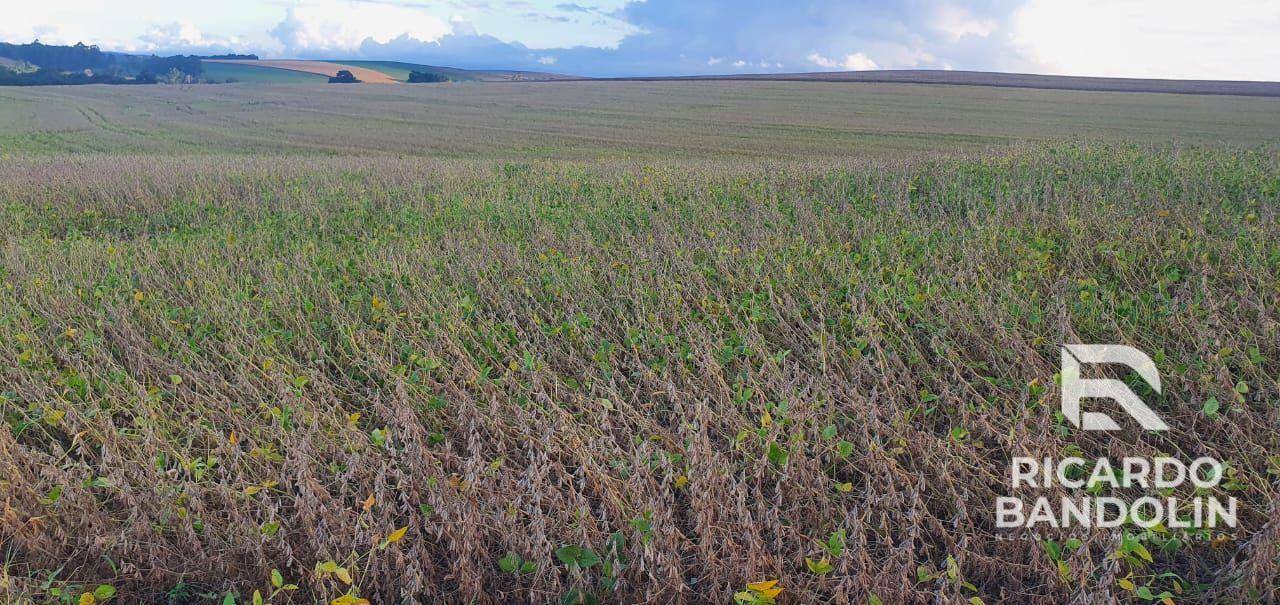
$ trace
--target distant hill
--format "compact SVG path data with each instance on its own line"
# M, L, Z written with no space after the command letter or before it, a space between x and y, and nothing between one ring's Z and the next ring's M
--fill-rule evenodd
M177 72L179 81L216 83L239 82L269 84L293 84L322 83L341 70L350 70L361 83L392 84L407 82L411 72L425 73L427 81L479 82L572 80L581 78L561 74L516 70L473 70L391 61L374 61L259 59L256 55L236 54L201 56L194 55L163 57L104 51L93 45L77 44L72 46L48 45L36 41L29 44L0 43L0 85L105 84L151 83Z
M862 82L962 85L1092 91L1142 92L1280 97L1280 82L1151 79L1066 76L968 71L930 70L871 70L843 72L804 72L798 73L652 77L603 78L618 81L714 80Z
M321 74L290 70L280 69L248 63L237 63L214 61L206 59L202 61L205 79L215 82L237 82L261 84L302 84L325 83L328 78Z
M388 61L341 61L341 63L357 66L378 71L398 81L407 81L410 71L416 71L436 74L446 77L450 81L478 81L477 77L465 70L453 68L432 66L403 62Z
M0 43L0 85L88 84L93 83L122 84L154 83L157 79L183 82L290 84L323 83L340 70L350 70L360 82L372 84L395 84L408 82L411 71L429 75L421 79L456 82L649 81L769 81L931 84L1070 90L1280 97L1280 83L1272 82L1089 77L945 70L873 70L867 71L592 78L546 72L517 70L476 70L393 61L259 59L256 55L236 54L205 56L149 56L103 51L92 45L78 44L71 46L47 45L36 41L29 44Z
M396 80L379 71L356 66L352 64L326 61L292 60L240 60L208 59L203 62L210 64L222 64L258 68L272 69L324 76L326 79L335 75L341 70L351 71L360 82L378 84L395 84Z
M215 65L241 67L245 68L331 76L341 69L351 70L361 81L368 83L389 83L406 82L411 71L416 71L440 75L453 82L488 82L578 80L580 77L544 72L513 70L474 70L391 61L341 60L247 60L203 59L207 70ZM262 77L252 80L261 82L270 81L271 77L266 74L257 74Z
M546 72L515 70L474 70L392 61L362 61L335 61L343 64L359 66L379 71L399 81L406 81L410 72L415 71L438 74L446 77L451 81L481 81L485 82L504 81L543 81L576 80L582 77Z

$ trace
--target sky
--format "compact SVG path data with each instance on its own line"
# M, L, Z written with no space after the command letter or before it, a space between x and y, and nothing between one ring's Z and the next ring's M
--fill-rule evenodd
M1102 76L1280 81L1280 2L1273 0L980 0L969 2L938 0L259 0L44 0L7 7L0 22L0 41L97 44L105 50L162 54L256 53L264 58L393 60L469 68L529 69L595 76L719 74L887 69L952 69Z

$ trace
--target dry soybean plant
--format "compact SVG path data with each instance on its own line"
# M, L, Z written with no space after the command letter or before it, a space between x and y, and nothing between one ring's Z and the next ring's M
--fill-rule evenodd
M98 156L13 157L0 166L0 412L0 589L10 601L231 602L626 602L855 603L1270 602L1278 597L1280 238L1276 238L1280 159L1273 150L1071 144L1027 147L970 158L898 161L517 163L408 159ZM995 529L994 500L1007 492L1011 456L1058 457L1073 451L1093 455L1213 455L1230 466L1219 490L1240 499L1240 528L1198 536L1125 528L1092 530L1079 539ZM1166 385L1155 406L1174 429L1166 433L1080 434L1057 414L1058 347L1068 341L1137 345L1157 359Z

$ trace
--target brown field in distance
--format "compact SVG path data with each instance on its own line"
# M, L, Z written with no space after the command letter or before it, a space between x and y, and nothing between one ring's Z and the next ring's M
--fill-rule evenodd
M352 72L355 77L364 83L383 84L398 84L398 81L381 72L371 69L339 63L323 61L283 60L240 60L206 59L204 61L216 63L239 64L318 74L332 77L340 70L346 69Z

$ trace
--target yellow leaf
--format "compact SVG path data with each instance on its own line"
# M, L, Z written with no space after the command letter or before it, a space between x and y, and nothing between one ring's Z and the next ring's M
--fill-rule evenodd
M230 433L228 440L231 445L237 445L239 440L236 431L232 430Z
M94 605L96 601L95 596L90 592L85 592L80 595L78 602L79 605Z
M1135 584L1130 580L1126 578L1122 578L1117 581L1117 584L1122 588L1128 591L1134 591L1136 588Z
M688 477L682 474L676 478L675 483L675 487L678 489L682 489L688 485L689 481Z
M362 508L365 512L369 512L374 505L376 501L374 494L370 494L362 503Z
M778 580L770 580L766 581L754 582L747 585L747 588L753 591L759 592L771 589L778 584Z
M1164 605L1175 605L1175 603L1173 599L1169 597L1166 597L1160 602Z
M764 597L771 599L777 597L783 590L782 588L778 587L765 590L761 590L755 591L759 594Z
M407 531L407 526L405 526L392 532L385 540L385 544L391 544L396 542L402 539L405 535Z
M335 570L334 574L339 580L348 585L352 585L353 581L352 577L348 569L344 567L340 567Z
M245 494L251 496L256 494L261 491L261 487L257 485L251 485L253 486L246 487L244 491Z
M53 410L47 409L44 413L44 421L51 426L56 426L65 416L67 412L60 410Z
M368 599L360 598L347 594L332 600L331 605L370 605L370 601Z

